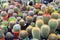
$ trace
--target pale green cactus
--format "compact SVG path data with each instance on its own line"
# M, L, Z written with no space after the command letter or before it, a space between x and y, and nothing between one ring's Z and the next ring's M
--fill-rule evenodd
M32 30L32 34L33 38L40 39L40 29L38 27L34 27Z
M42 25L41 28L41 35L43 38L47 38L50 32L50 27L47 25Z
M35 27L35 23L33 21L30 25L33 27Z
M51 30L49 31L54 32L55 32L56 28L57 30L58 23L56 19L50 19L48 23L48 25L49 25Z
M50 40L58 40L57 35L55 33L51 33L48 38Z
M43 20L39 19L36 21L36 26L40 28L42 28L40 27L44 24Z

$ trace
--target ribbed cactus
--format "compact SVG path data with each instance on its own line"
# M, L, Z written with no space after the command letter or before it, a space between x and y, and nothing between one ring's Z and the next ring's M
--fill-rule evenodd
M48 23L49 27L50 25L51 32L55 32L56 28L57 30L58 23L56 19L50 19Z
M4 17L8 14L7 13L6 11L2 11L1 14L2 17Z
M13 9L9 9L8 12L8 14L10 14L14 13L14 10Z
M58 19L58 15L60 14L54 12L54 13L51 14L51 17L55 19Z
M19 32L21 30L21 26L19 24L15 24L13 27L14 32Z
M26 29L26 31L30 34L31 34L33 27L32 26L28 26Z
M36 20L41 19L43 19L43 16L37 16Z
M22 18L19 22L20 25L23 26L25 25L25 22Z
M19 11L17 7L14 7L14 12L18 12Z
M39 19L36 21L36 26L40 28L42 28L40 27L44 24L43 20Z
M21 17L23 16L23 13L18 13L18 16Z
M33 38L39 39L40 40L40 29L38 27L34 27L32 30L32 34Z
M19 36L20 38L24 39L28 37L28 32L24 30L21 30Z
M41 28L41 35L43 38L47 38L50 32L50 27L47 25L42 25Z
M43 16L43 20L45 24L48 24L49 19L50 21L51 16L48 14L44 14Z
M58 25L57 29L60 30L60 19L57 19Z
M57 35L53 33L51 33L48 38L50 40L58 40Z

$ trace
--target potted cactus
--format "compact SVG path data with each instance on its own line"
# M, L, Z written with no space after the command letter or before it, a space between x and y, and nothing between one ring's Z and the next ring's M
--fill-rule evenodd
M19 24L15 24L13 27L12 32L13 33L15 38L18 38L19 32L21 30L21 26Z
M46 39L47 38L48 38L50 31L50 27L47 25L42 25L41 28L41 37Z
M52 31L52 33L56 31L58 24L57 20L55 19L50 19L48 23L48 25L49 25L51 30L50 31L51 33Z
M58 40L57 35L55 33L51 33L48 38L50 40Z
M21 30L19 34L19 38L21 38L23 40L28 40L28 32L24 30Z
M32 34L33 40L35 38L39 40L40 40L40 29L38 27L34 27L32 30Z
M44 24L43 20L39 19L36 21L36 26L40 28L42 28L40 27Z
M11 32L7 32L6 36L6 40L13 40L13 36L14 37L12 33Z

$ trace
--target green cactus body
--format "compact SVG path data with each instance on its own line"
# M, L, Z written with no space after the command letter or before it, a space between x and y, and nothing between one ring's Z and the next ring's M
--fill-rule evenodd
M16 6L14 9L14 12L18 12L18 8Z
M58 15L60 14L56 13L52 13L51 16L52 18L57 19L58 19Z
M39 19L36 21L36 27L37 25L40 29L41 27L44 23L43 20Z
M39 40L35 38L34 38L31 40Z
M45 24L48 24L49 19L50 21L51 16L48 14L44 14L43 16L43 20Z
M47 25L42 25L41 28L41 35L43 38L47 38L50 32L50 27Z
M32 28L32 26L28 26L26 29L26 31L30 34L31 34L33 26Z
M60 19L57 19L58 25L57 29L60 30Z
M7 21L3 21L2 23L3 25L8 26L8 22Z
M58 40L57 35L53 33L51 33L48 38L50 40Z
M48 23L48 25L49 25L51 30L49 31L54 32L55 32L56 28L57 30L58 23L56 19L50 19Z
M28 37L28 32L24 30L21 30L19 36L19 37L24 39Z
M34 27L32 30L32 34L33 38L40 39L40 29L38 27Z
M35 27L35 23L33 21L30 25L33 27Z

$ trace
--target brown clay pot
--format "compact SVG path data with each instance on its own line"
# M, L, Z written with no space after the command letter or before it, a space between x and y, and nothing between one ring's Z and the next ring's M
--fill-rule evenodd
M5 40L5 38L1 38L0 40Z

